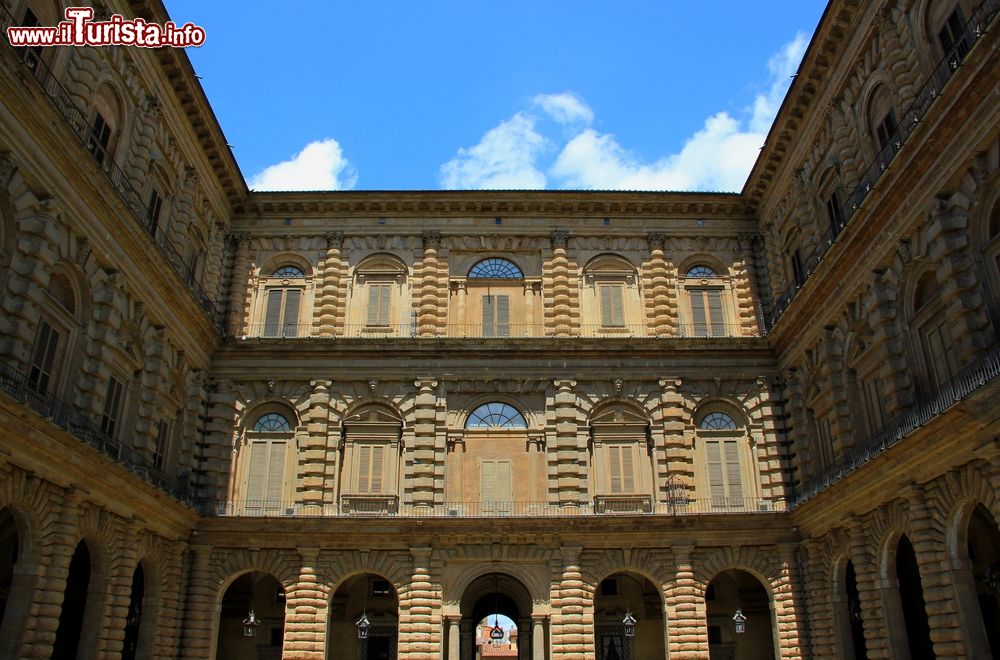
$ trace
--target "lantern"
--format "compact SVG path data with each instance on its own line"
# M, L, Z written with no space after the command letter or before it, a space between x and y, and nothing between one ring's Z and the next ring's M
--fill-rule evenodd
M367 639L370 626L371 625L366 613L363 613L361 617L356 623L357 634L358 640L363 640Z
M495 619L494 625L491 629L489 635L491 640L502 640L504 637L504 630L499 626L497 621Z
M251 609L247 618L243 620L242 624L243 628L243 633L245 637L256 637L257 629L261 622L256 618L252 609Z
M746 629L746 624L747 618L742 612L739 608L734 615L733 618L736 633L740 634L744 633Z
M631 638L635 636L635 631L637 620L630 611L628 611L622 621L625 637Z

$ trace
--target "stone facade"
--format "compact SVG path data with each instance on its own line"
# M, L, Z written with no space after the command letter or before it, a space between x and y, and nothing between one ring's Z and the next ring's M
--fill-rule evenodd
M183 52L170 49L54 49L39 53L0 47L0 658L352 658L471 659L479 622L497 612L514 620L521 659L975 657L1000 656L1000 499L1000 105L997 0L831 1L743 193L435 192L256 193L248 191ZM61 10L53 0L6 0L0 22L53 24ZM167 20L161 3L98 3L98 11ZM634 638L624 633L627 613L637 620ZM242 635L245 618L255 620L255 636Z

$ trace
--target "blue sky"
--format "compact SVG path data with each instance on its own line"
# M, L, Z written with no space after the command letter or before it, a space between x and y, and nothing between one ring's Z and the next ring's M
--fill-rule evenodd
M254 189L403 189L488 188L740 190L826 2L819 0L773 0L769 2L592 1L450 0L359 2L305 0L281 5L261 2L224 3L199 0L165 0L172 18L179 23L191 21L207 29L206 45L188 52L249 184Z

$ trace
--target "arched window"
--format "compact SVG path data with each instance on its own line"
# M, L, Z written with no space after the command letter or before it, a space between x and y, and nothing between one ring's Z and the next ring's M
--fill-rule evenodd
M113 160L117 146L121 136L123 120L122 105L116 92L109 84L104 84L98 91L91 112L91 126L87 141L87 147L99 165L109 166Z
M506 259L493 257L482 260L475 264L469 271L468 276L470 278L511 279L523 279L523 272L513 263Z
M700 467L698 471L699 490L706 495L713 510L743 510L749 505L746 498L756 494L756 482L755 463L745 430L734 414L720 408L722 404L710 404L710 410L701 412L696 417L696 445Z
M268 413L259 417L252 428L256 432L291 432L291 426L287 418L278 413Z
M697 264L688 268L686 274L687 277L698 278L712 278L717 277L716 271L709 266L702 264Z
M510 405L500 402L491 402L478 407L470 413L466 423L466 429L493 429L497 428L510 429L526 429L527 425L524 416Z
M738 427L734 419L726 413L722 412L710 412L704 416L699 424L699 428L703 430L737 430Z
M928 388L932 390L942 387L954 377L958 370L958 363L954 348L950 322L947 317L941 297L941 288L932 269L920 276L914 289L913 298L913 323L919 343L919 351L923 362L925 378Z
M964 0L940 0L928 4L927 27L928 32L927 36L929 41L935 49L934 60L944 57L955 66L962 61L971 48L972 42L967 18L971 14L969 4Z
M67 371L71 369L77 342L83 328L81 317L81 297L61 264L51 274L40 305L38 322L28 370L28 384L38 393L59 395L62 390L62 384L67 381Z
M273 273L273 277L280 278L304 278L305 274L303 270L297 266L289 264L277 267Z
M872 93L869 99L868 116L869 128L875 151L887 156L895 153L896 146L898 124L892 99L885 85L879 85Z

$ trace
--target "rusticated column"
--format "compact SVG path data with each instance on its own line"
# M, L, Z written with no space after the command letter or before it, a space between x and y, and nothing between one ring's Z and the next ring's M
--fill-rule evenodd
M581 503L585 489L580 470L580 463L585 446L581 447L581 441L578 432L576 381L567 379L553 380L554 389L552 400L552 407L554 411L555 438L551 448L549 458L558 500L561 505L573 506Z
M213 303L218 315L212 319L213 323L221 323L226 321L223 310L226 302L221 283L225 258L225 246L227 238L224 227L219 222L212 222L209 217L209 224L211 229L207 238L207 252L205 260L204 290L206 295Z
M143 533L142 529L133 524L124 530L130 542L122 543L110 558L110 564L105 588L106 592L96 648L96 658L120 658L123 649L124 633L131 597L131 586L135 571L138 565L137 541Z
M118 347L118 331L121 327L126 301L119 284L117 271L107 270L103 281L94 292L93 299L91 333L87 342L81 368L83 375L78 385L82 395L82 406L98 419L102 410L111 374L109 359Z
M550 658L582 658L593 657L594 649L593 608L585 591L580 568L581 547L564 545L561 549L561 559L554 561L551 567L553 576L552 590L551 641Z
M916 556L934 652L940 658L970 657L968 651L959 618L959 608L950 574L945 532L936 522L928 508L924 492L920 486L913 485L906 494L910 512L911 528L910 540Z
M652 232L646 235L650 253L648 262L644 265L642 275L643 279L644 305L649 332L653 336L670 336L676 334L677 318L677 304L671 271L665 256L665 235L659 232Z
M751 236L741 235L738 240L738 248L734 254L733 269L733 289L736 300L736 311L740 336L756 336L760 334L762 329L758 321L757 306L759 299L755 284L755 273L756 269Z
M796 544L781 544L778 549L780 564L780 571L777 579L772 584L775 620L777 632L777 649L782 659L789 659L809 657L808 643L806 638L808 614L803 593L796 555Z
M190 562L188 590L185 606L182 649L185 658L204 660L214 659L217 641L215 632L218 622L216 599L220 597L217 593L217 586L211 576L211 547L207 545L192 545Z
M328 589L318 581L317 574L319 548L308 547L299 549L301 564L297 583L287 592L283 653L283 658L299 660L323 660L326 652L326 635L328 620L327 604L329 600Z
M850 556L855 569L859 598L862 611L862 622L868 656L870 660L893 658L883 596L884 588L879 565L878 548L873 546L869 536L858 518L853 517L848 525Z
M246 306L247 286L250 276L249 235L245 233L231 233L231 239L235 244L235 252L229 284L229 290L227 316L227 331L233 335L241 335L244 331L244 324L248 310Z
M848 657L847 650L839 647L838 628L843 618L833 608L846 609L847 606L840 594L845 591L841 585L831 585L831 567L823 553L823 541L811 537L801 545L805 556L805 573L802 577L803 586L802 593L807 595L809 619L799 621L799 626L804 629L808 626L810 645L813 657L825 658Z
M321 267L321 272L317 289L317 299L314 314L314 323L317 327L319 336L329 337L335 335L338 316L339 291L344 265L341 258L341 249L343 244L344 236L342 232L334 232L326 235L326 250Z
M755 451L764 498L770 498L776 501L785 499L788 495L784 474L786 467L782 451L778 441L778 421L780 395L775 395L776 385L763 377L758 377L754 382L752 395L748 400L749 413L754 422L750 430L750 440Z
M552 257L543 264L543 293L549 291L545 298L545 319L546 333L558 337L567 337L579 334L579 283L575 264L569 261L567 249L569 237L568 232L558 230L551 233Z
M17 238L8 275L7 290L0 293L0 354L11 356L17 367L23 369L30 361L31 350L34 343L42 300L48 287L51 271L58 258L59 218L62 210L52 199L38 202L34 215L18 220Z
M147 607L144 599L144 617L156 615L149 626L153 632L148 647L158 653L160 658L182 657L178 654L182 643L184 615L187 606L186 598L189 575L184 559L186 546L185 542L169 542L160 538L159 542L163 545L162 561L159 566L159 589L158 596L152 603L153 607Z
M684 408L684 397L679 391L683 381L678 378L665 378L657 381L661 388L661 414L663 433L663 456L657 456L657 475L667 491L658 493L660 499L665 498L672 500L687 495L694 496L694 471L693 456L685 435L685 422L687 414Z
M443 443L440 447L437 438L437 395L438 381L431 378L422 378L413 382L416 392L414 402L413 445L411 473L407 485L412 503L416 506L425 506L432 507L437 501L443 501L443 478L439 478L439 473L443 473L444 458Z
M224 499L230 489L232 476L230 470L232 464L233 452L238 448L233 446L236 431L234 427L235 407L235 399L231 384L227 383L225 387L219 386L210 392L209 396L205 438L201 447L202 465L202 481L199 485L199 496L212 500Z
M309 422L307 426L307 435L299 453L299 461L301 472L302 503L320 505L327 503L333 503L335 499L334 492L327 492L328 476L333 474L332 462L337 448L335 441L331 447L329 436L328 424L331 380L314 380L310 383L312 388L309 407Z
M132 146L126 163L123 168L127 173L132 183L140 191L144 190L144 181L152 175L157 127L162 115L162 108L157 97L146 94L137 107L135 126L133 130Z
M672 584L665 585L664 594L667 611L667 644L668 656L673 660L708 660L708 637L707 614L703 591L695 580L692 560L693 546L684 544L674 544L672 548L676 576Z
M432 560L432 549L428 547L410 548L413 564L413 569L410 584L400 591L399 599L400 623L399 658L409 660L440 660L442 649L442 642L440 633L442 600L440 589L435 583L440 570Z
M886 271L875 271L873 279L873 285L866 303L867 311L875 336L882 338L876 350L881 353L882 359L879 374L885 408L885 416L889 418L897 414L908 406L913 400L909 366L902 340L900 323L898 316L898 290L895 283L888 278Z
M417 334L427 338L444 334L447 318L447 266L439 262L438 253L441 242L440 231L424 231L422 235L423 247L423 257L415 269L417 285L415 292L414 306L416 310ZM443 269L445 276L441 277Z

